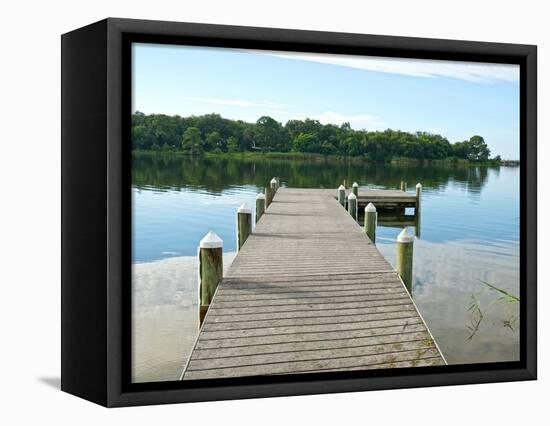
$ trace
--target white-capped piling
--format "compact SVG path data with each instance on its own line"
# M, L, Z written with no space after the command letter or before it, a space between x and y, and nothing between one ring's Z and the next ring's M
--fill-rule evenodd
M375 206L370 202L365 208L365 216L364 229L366 234L373 243L375 243L376 239L377 215L377 211Z
M352 186L352 190L353 194L355 194L356 197L358 197L358 188L359 186L357 182L354 182Z
M352 217L356 220L357 220L357 197L354 193L350 193L348 197L348 211Z
M337 192L338 192L338 199L339 203L343 206L345 206L345 200L346 196L345 187L342 185L340 185Z
M237 209L237 246L239 251L243 245L250 234L252 229L252 212L245 202Z
M417 183L416 188L416 209L415 213L418 215L420 213L421 207L422 186L421 184L422 183Z
M274 177L273 177L270 182L270 186L273 191L276 192L277 188L277 179Z
M397 273L398 273L410 294L412 294L413 264L413 253L414 237L404 228L398 236L397 241L396 267Z
M270 186L269 185L265 187L265 208L267 209L271 203L273 196L273 191L272 191Z
M257 194L256 199L256 214L255 221L257 224L259 220L263 214L265 210L266 204L266 198L264 194L260 192L260 193Z
M202 324L212 299L218 286L221 282L223 278L223 241L215 232L209 231L199 244L198 256L199 270L199 328Z

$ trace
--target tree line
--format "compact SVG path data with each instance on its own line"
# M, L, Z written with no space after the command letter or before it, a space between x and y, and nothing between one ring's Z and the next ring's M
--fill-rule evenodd
M413 186L420 181L425 189L442 190L452 182L461 184L469 193L479 193L482 187L486 184L490 170L496 174L500 173L500 167L491 168L485 165L474 167L459 164L455 166L439 164L433 164L423 167L405 162L388 167L384 164L357 162L350 168L347 162L327 157L312 160L304 159L288 161L270 157L259 159L245 157L227 158L223 156L151 155L147 152L133 154L132 161L132 184L138 188L153 187L167 189L192 188L210 193L220 194L229 189L244 182L262 188L275 176L284 177L286 186L293 187L311 188L315 187L334 188L345 179L349 182L358 181L389 188L399 188L402 180L406 181Z
M257 151L262 152L294 152L355 157L362 157L373 162L387 162L397 158L424 160L462 159L477 162L489 161L490 151L482 136L473 135L469 140L451 143L443 136L427 132L417 132L413 133L389 129L381 131L353 130L348 122L341 125L323 124L314 119L296 120L289 120L284 126L269 116L262 116L254 123L224 118L218 114L184 117L159 114L146 115L137 111L132 117L132 146L134 150L181 152L191 155L202 155L206 152L219 153L231 153ZM493 159L500 162L500 155Z

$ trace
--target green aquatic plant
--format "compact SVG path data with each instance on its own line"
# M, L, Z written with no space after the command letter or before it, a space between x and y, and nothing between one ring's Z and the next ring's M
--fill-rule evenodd
M505 299L509 302L519 302L520 298L510 293L491 284L487 282L482 280L477 280L484 284L492 290L494 290L504 295L501 299Z
M483 291L471 294L467 308L470 313L470 322L467 327L469 334L466 340L471 341L478 332L481 325L485 317L484 311L486 314L495 304L500 302L515 303L520 301L520 298L514 295L509 292L483 280L477 280L486 286L491 291L495 291L501 294L499 298L490 302L488 305L482 308L481 302L479 298ZM501 320L501 325L513 331L517 328L518 319L516 315L511 314L506 318Z

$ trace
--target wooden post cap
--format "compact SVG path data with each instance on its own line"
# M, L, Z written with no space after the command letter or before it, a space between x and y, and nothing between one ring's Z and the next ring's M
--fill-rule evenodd
M354 193L351 193L350 195L349 193L348 200L356 200L357 198L355 194Z
M209 231L206 235L200 242L200 248L223 248L223 241L215 232L211 231Z
M237 212L240 213L251 214L252 212L252 211L245 202L238 208Z
M397 242L402 243L412 243L414 240L414 236L410 234L409 233L406 227L400 233L397 238Z
M371 203L369 203L365 208L365 212L375 212L377 211L375 206Z
M260 193L257 194L256 199L257 200L265 200L265 198L266 198L264 194L260 192Z

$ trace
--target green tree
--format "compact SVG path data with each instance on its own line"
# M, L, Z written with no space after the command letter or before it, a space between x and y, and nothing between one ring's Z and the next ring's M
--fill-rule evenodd
M418 132L412 133L389 129L382 131L353 130L348 122L341 125L323 124L314 119L289 120L284 126L271 117L263 116L254 123L225 119L218 114L184 117L159 114L146 115L138 111L132 115L132 126L131 133L133 149L170 152L180 149L193 155L200 155L204 151L221 153L229 150L229 152L258 150L286 152L292 150L298 152L332 154L355 157L364 156L374 162L387 162L397 157L421 160L460 159L474 162L487 161L492 153L482 137L478 135L473 136L468 140L452 144L443 136L426 132Z
M201 155L203 152L203 142L201 136L200 130L195 127L188 127L183 136L181 145L183 150L187 153L191 155Z
M468 159L474 161L487 161L490 156L490 150L482 137L478 135L470 137L469 144L469 148Z
M233 136L230 136L227 142L227 148L228 152L238 152L239 150L239 146L237 138Z
M290 149L290 141L288 133L282 126L281 124L272 118L267 116L263 116L257 120L255 129L254 140L254 147L263 151L278 151L285 152Z
M222 138L221 138L220 134L216 131L212 131L211 133L207 134L206 139L204 146L205 150L208 151L212 151L216 149L223 150Z
M307 133L300 133L294 138L293 145L293 150L299 152L319 153L321 148L319 140L316 135Z
M320 152L325 155L331 155L336 154L337 150L333 143L329 140L325 140L321 145Z

